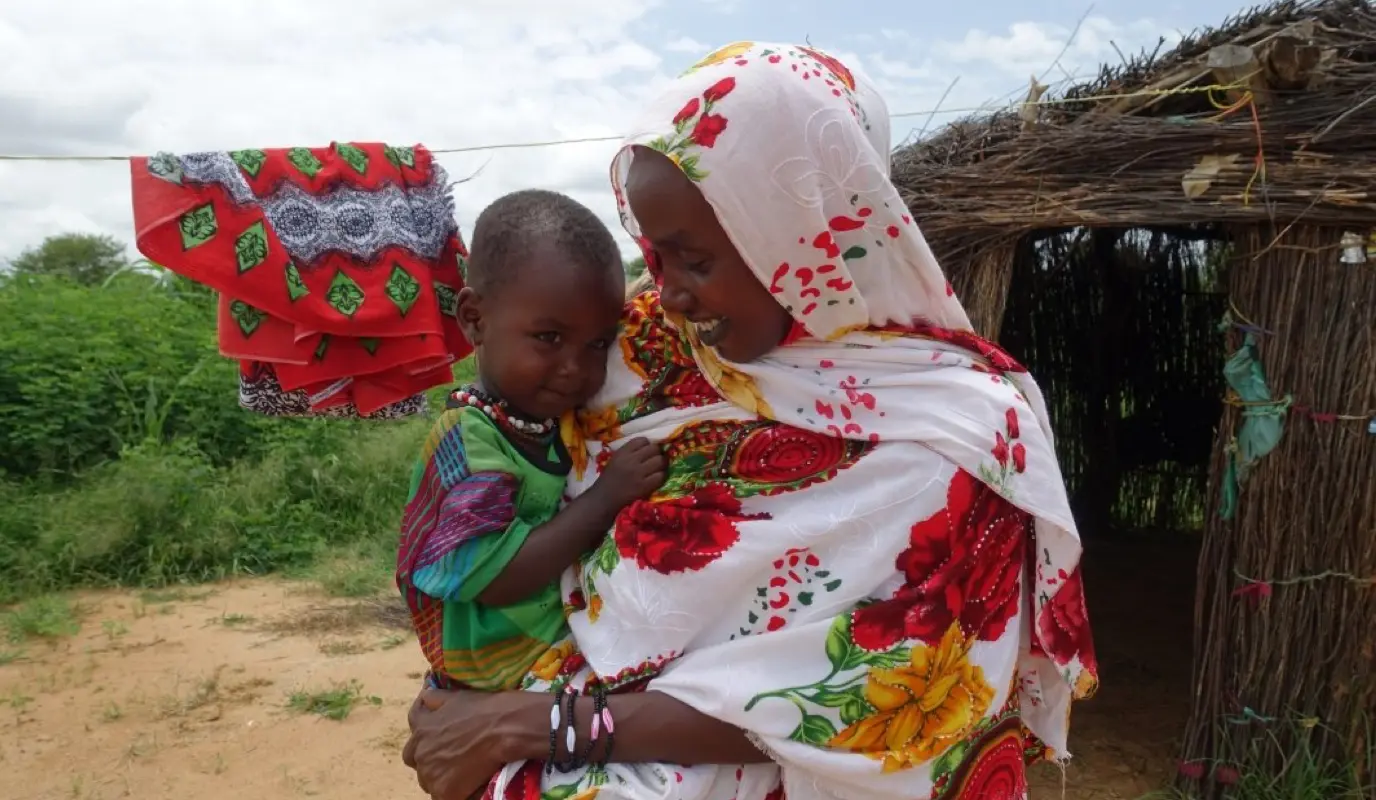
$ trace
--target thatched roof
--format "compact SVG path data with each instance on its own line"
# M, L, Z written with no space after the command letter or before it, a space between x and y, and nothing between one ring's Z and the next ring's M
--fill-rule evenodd
M1005 236L1036 229L1078 226L1148 226L1224 222L1305 221L1314 224L1370 223L1376 216L1376 10L1370 0L1287 0L1234 17L1218 28L1195 32L1168 53L1144 53L1119 65L1103 66L1098 78L1037 102L958 122L894 154L894 177L934 245L948 257L991 235Z

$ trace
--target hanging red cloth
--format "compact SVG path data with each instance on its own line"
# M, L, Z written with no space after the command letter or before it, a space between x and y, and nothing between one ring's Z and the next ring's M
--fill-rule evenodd
M219 292L218 336L221 354L240 361L240 402L245 407L264 414L394 417L422 411L424 390L452 381L452 364L472 351L458 327L455 312L466 252L458 232L446 173L425 148L337 143L325 148L286 148L132 158L133 205L138 249L151 261Z

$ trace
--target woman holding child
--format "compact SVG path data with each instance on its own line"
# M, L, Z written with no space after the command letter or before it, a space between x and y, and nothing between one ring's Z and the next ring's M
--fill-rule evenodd
M755 800L831 798L1026 798L1025 763L1066 757L1069 703L1094 691L1096 670L1078 568L1080 552L1039 391L1028 373L997 347L978 338L888 175L888 111L867 82L832 57L811 48L742 43L718 50L684 75L649 109L611 168L625 228L643 244L657 287L630 300L606 365L605 381L566 429L570 494L576 505L624 447L656 443L664 463L639 452L639 474L622 462L617 474L652 475L656 490L623 492L612 529L563 573L558 594L569 628L543 649L515 691L426 690L413 708L406 757L428 795L443 800L465 800L478 793L507 800Z

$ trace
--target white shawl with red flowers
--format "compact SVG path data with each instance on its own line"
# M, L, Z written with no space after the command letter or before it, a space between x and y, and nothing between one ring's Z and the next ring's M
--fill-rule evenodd
M1078 571L1079 551L1038 387L1011 358L976 336L892 183L875 125L888 129L882 100L840 62L812 48L740 43L708 56L647 110L644 132L631 140L669 154L698 184L749 265L799 323L788 344L751 365L726 363L663 315L652 292L633 301L607 386L569 433L580 462L571 493L584 491L617 444L640 435L662 443L670 459L669 479L655 498L624 510L611 537L563 580L572 636L536 665L528 688L600 680L622 691L649 687L745 730L777 763L758 767L627 765L544 779L538 765L512 765L497 778L496 796L516 800L579 797L679 800L855 798L970 798L1016 800L1026 795L1024 760L1066 757L1069 702L1094 690L1095 666ZM628 148L612 168L618 199L631 155Z

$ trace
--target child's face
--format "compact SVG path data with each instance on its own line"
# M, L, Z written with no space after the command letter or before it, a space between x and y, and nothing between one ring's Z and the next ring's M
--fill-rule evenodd
M484 297L466 289L460 296L460 320L478 355L479 374L485 389L509 403L518 412L533 419L555 418L588 401L604 383L609 348L615 344L623 303L624 275L613 267L601 273L565 263L551 247L537 247L530 260L514 265L516 276Z

